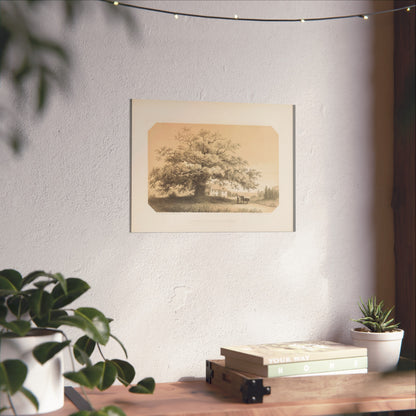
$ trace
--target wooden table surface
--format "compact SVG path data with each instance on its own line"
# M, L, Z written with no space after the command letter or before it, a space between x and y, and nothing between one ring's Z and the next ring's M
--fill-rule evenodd
M129 393L127 389L122 386L114 386L104 392L92 391L87 394L93 406L97 409L109 405L116 405L123 409L127 416L277 416L312 415L325 415L341 413L375 412L380 411L415 409L415 401L414 382L407 383L408 387L401 392L396 392L388 397L382 396L373 393L367 397L360 395L350 397L326 398L324 393L314 400L308 398L286 401L281 397L278 403L244 404L237 398L227 395L219 387L206 383L204 379L195 381L168 383L157 383L154 395L141 395ZM58 411L48 414L52 416L66 416L77 411L76 407L66 398L64 407ZM414 371L412 375L408 374L400 377L414 378Z

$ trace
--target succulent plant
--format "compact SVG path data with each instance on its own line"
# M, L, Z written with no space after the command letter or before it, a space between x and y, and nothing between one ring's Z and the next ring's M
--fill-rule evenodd
M359 307L361 311L363 316L358 319L353 319L353 321L360 323L366 327L372 332L378 332L378 333L391 331L399 328L399 323L395 323L393 318L388 319L390 315L394 308L394 306L387 310L383 309L384 303L382 300L378 304L375 296L374 295L373 297L369 298L365 304L360 298Z

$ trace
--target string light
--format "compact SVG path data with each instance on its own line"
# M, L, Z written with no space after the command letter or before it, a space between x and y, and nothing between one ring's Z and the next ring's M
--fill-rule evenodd
M110 0L99 0L108 3L155 13L166 14L173 15L176 19L180 16L216 20L234 20L256 22L301 22L322 21L346 19L359 18L367 20L372 16L382 14L398 12L404 10L408 12L412 9L416 7L416 5L406 6L398 8L363 14L356 14L336 16L291 19L271 18L242 18L235 14L234 17L207 15L180 12L153 8Z

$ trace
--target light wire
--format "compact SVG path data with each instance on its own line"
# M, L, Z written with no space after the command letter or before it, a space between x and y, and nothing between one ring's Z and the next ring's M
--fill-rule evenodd
M110 0L99 0L112 5L131 8L156 13L172 15L177 19L179 16L204 19L219 20L245 21L248 22L305 22L322 21L346 19L359 18L367 20L369 17L382 14L398 12L405 10L408 12L412 9L416 7L416 4L392 9L374 12L346 15L322 17L288 19L274 18L270 19L262 18L245 18L234 15L234 17L197 14L182 12L153 8L116 1Z

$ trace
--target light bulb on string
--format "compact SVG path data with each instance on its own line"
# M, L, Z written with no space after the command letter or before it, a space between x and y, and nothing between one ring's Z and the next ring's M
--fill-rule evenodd
M174 11L154 8L136 5L129 3L124 3L123 1L111 0L100 0L100 1L122 7L127 7L150 12L174 15L175 19L179 19L179 15L188 17L215 20L238 20L242 22L273 22L277 23L282 22L293 22L291 23L299 22L303 23L307 21L310 22L315 22L332 20L351 19L358 17L367 20L371 17L382 14L398 12L399 11L405 11L409 12L414 8L416 8L416 4L392 9L378 11L365 14L355 14L323 17L299 18L292 18L288 19L278 18L253 18L249 17L243 18L239 18L238 14L234 14L234 16L218 16L198 14L182 12L178 13Z

